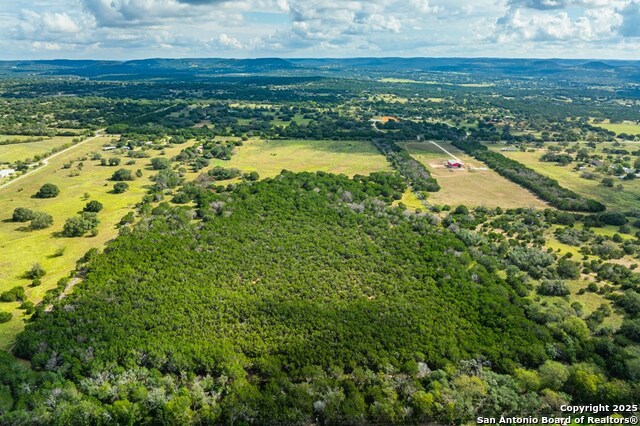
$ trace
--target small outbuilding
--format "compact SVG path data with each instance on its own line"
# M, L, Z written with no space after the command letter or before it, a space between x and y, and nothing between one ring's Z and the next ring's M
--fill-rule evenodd
M450 159L445 164L447 168L454 169L460 169L464 167L464 163L458 160Z

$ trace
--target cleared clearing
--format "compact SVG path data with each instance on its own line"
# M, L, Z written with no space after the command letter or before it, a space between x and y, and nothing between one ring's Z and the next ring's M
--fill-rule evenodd
M606 122L600 123L592 123L594 126L603 128L607 130L615 132L617 134L623 134L623 133L635 135L636 134L640 134L640 124L629 121L625 121L620 123L611 123L607 120Z
M419 161L423 163L437 180L442 188L440 192L429 194L429 201L437 204L498 207L508 208L529 207L545 208L549 206L529 192L499 175L490 169L484 170L449 170L443 164L450 158L437 146L427 141L422 142L410 142L399 144L404 147ZM448 143L438 141L438 145L464 162L466 166L478 169L485 169L487 166L464 153Z
M238 168L243 172L257 171L262 178L276 176L284 169L295 172L310 171L321 171L344 174L350 176L358 174L366 175L378 171L391 171L390 165L371 143L363 141L329 141L307 140L276 140L272 141L258 140L249 140L239 147L232 160L227 162L217 161L216 165Z
M624 189L620 191L614 188L607 188L602 186L599 180L590 180L581 178L579 173L572 170L576 164L570 164L566 166L558 165L554 163L542 162L538 160L547 150L538 150L534 152L524 152L516 151L510 152L501 152L504 156L516 160L538 172L558 181L561 185L582 195L600 201L611 208L622 209L632 208L637 206L640 199L640 179L629 181L615 179L615 185L622 185ZM612 144L599 144L598 149L608 146L612 148ZM491 150L499 150L500 146L488 145Z
M405 205L408 209L413 210L422 209L424 211L425 207L420 199L418 199L416 195L409 189L407 189L400 200L394 202L394 205L398 205L401 203Z
M0 164L11 163L17 161L23 161L27 159L32 159L38 155L42 155L50 151L54 148L67 144L71 144L74 137L54 137L52 138L48 138L42 141L5 145L0 145ZM0 140L4 140L6 137L0 137ZM13 136L8 139L15 139Z

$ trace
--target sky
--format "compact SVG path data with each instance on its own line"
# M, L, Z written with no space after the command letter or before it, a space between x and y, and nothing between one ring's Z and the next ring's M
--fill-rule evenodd
M122 60L143 58L210 57L244 58L263 57L362 57L415 56L438 57L499 57L640 59L640 0L342 0L0 0L0 60L69 58Z

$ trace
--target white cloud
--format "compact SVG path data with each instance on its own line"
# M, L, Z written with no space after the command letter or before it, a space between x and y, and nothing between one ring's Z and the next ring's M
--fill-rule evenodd
M224 50L242 49L244 47L242 43L236 38L232 37L225 33L223 33L216 38L211 40L211 44L214 48L218 48Z
M6 37L0 40L0 52L6 57L31 51L49 51L100 57L100 51L125 52L126 57L169 56L342 56L387 55L490 56L494 55L587 56L578 52L603 52L607 55L633 56L640 37L640 0L280 0L52 0L33 2L18 0L16 4L5 2L0 17L0 32L5 31ZM38 11L19 11L26 6Z
M23 11L19 18L19 22L17 26L18 35L24 38L28 38L35 35L44 36L50 36L56 34L72 34L77 33L80 29L76 22L66 13L50 13L48 12L40 14L33 11Z
M32 43L32 47L36 50L58 51L62 49L61 45L57 43L43 42L39 42L37 41Z
M626 37L640 37L640 1L633 1L626 6L621 12L623 17L623 21L620 26L620 34Z
M265 44L276 49L292 49L316 46L322 49L331 50L337 48L363 48L367 50L375 50L381 38L387 37L391 34L401 34L420 27L427 16L437 14L443 10L440 6L431 6L428 0L372 0L368 1L352 0L339 2L330 0L288 0L288 8L292 26L286 30L280 30L269 36L264 38Z
M547 42L558 42L563 41L577 43L589 42L600 43L617 39L621 35L619 30L624 20L620 10L629 0L511 0L506 14L497 20L491 40L504 43L522 41ZM568 7L573 7L572 14L568 12Z

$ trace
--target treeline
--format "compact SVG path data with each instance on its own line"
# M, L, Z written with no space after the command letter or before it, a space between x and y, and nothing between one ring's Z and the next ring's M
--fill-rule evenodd
M606 206L598 201L584 197L559 185L557 181L541 174L512 159L506 157L499 153L491 151L485 146L476 141L459 139L452 141L453 145L485 163L499 174L531 191L554 207L561 210L591 212L600 212L606 210Z
M388 160L392 165L410 184L413 189L418 192L424 191L431 192L438 192L441 188L436 179L432 177L423 164L414 159L406 149L400 147L392 141L381 139L374 139L373 143L376 147Z

